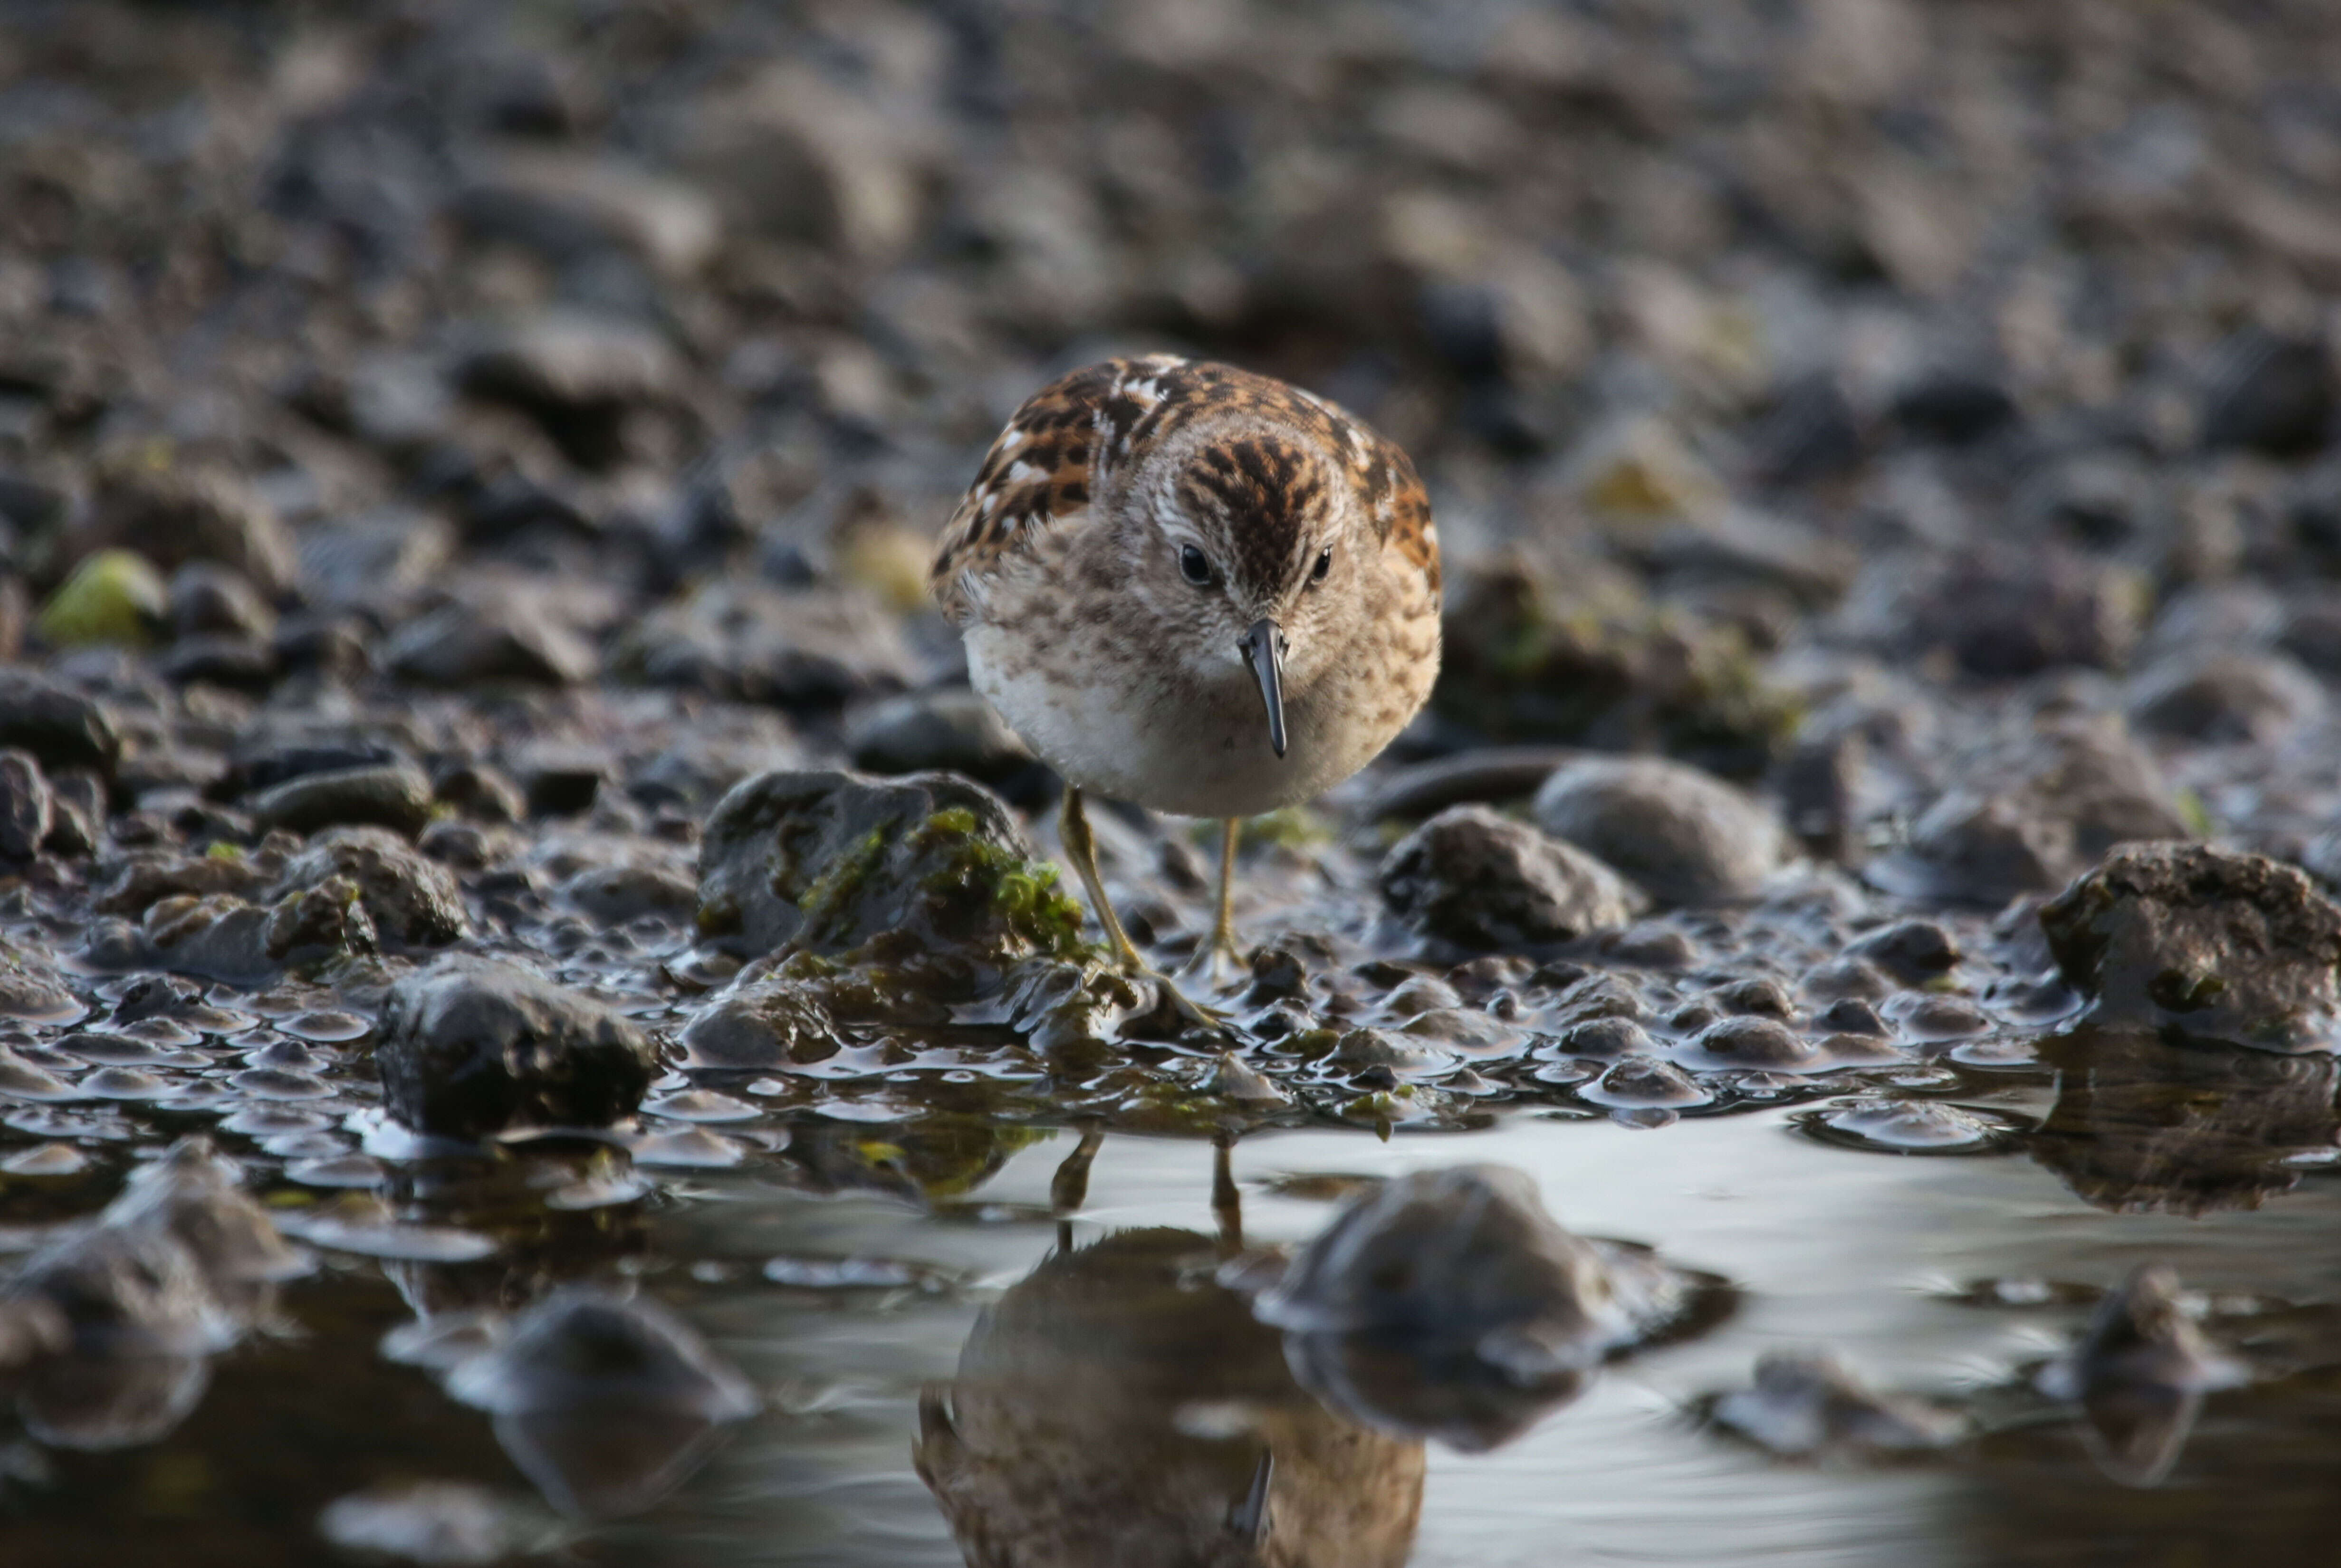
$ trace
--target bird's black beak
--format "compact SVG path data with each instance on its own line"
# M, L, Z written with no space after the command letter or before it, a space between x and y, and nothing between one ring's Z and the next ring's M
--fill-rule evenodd
M1284 757L1288 746L1282 700L1280 664L1285 642L1276 620L1265 618L1254 623L1239 644L1245 659L1259 683L1267 711L1270 743L1277 757Z

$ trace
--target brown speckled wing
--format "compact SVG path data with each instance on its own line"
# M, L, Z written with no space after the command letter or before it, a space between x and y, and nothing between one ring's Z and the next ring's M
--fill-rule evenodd
M1163 379L1186 366L1172 355L1105 361L1071 373L1038 392L1020 408L991 447L972 484L941 533L930 589L952 620L965 620L972 591L1003 558L1028 545L1038 532L1086 510L1102 468L1127 456L1135 429L1164 399Z
M1043 389L1022 405L991 448L972 485L943 531L931 576L931 591L951 620L966 620L987 575L1049 527L1085 511L1105 474L1200 418L1228 412L1246 413L1305 441L1344 468L1388 541L1423 572L1433 595L1439 585L1438 550L1428 499L1405 453L1336 406L1280 381L1227 365L1157 355L1105 361L1071 373Z

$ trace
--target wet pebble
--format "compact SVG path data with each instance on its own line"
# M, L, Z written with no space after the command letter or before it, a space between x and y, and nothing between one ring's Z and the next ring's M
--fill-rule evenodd
M134 1067L107 1067L95 1070L78 1081L82 1095L98 1098L133 1101L163 1099L178 1092L183 1086L180 1080Z
M258 1098L275 1100L300 1100L329 1097L334 1092L332 1086L310 1073L274 1067L254 1067L233 1075L229 1082L238 1092Z
M77 1174L88 1166L88 1158L81 1150L67 1143L50 1142L27 1149L15 1151L0 1161L0 1172L22 1176L55 1176Z
M309 1009L274 1019L274 1027L299 1038L320 1043L340 1043L362 1038L372 1027L368 1020L351 1013L328 1009Z
M1862 1147L1898 1153L1965 1153L2005 1146L2010 1136L2007 1126L1968 1109L1940 1101L1888 1097L1839 1101L1816 1115L1809 1125L1832 1136L1831 1140Z
M1550 1043L1536 1053L1540 1057L1549 1054L1598 1058L1608 1058L1648 1053L1653 1048L1649 1035L1639 1024L1622 1017L1603 1017L1570 1025L1550 1037Z
M264 1103L243 1107L219 1123L223 1131L255 1137L264 1137L298 1132L321 1131L334 1126L334 1119L324 1112L278 1104Z
M1385 857L1378 873L1379 887L1390 908L1431 936L1470 948L1500 948L1526 944L1563 942L1627 922L1643 904L1640 895L1607 866L1580 850L1481 807L1461 806L1443 811L1403 839Z
M1785 856L1785 835L1770 811L1751 797L1697 768L1660 759L1596 757L1571 762L1556 770L1538 792L1532 810L1539 826L1615 868L1664 904L1698 904L1751 898Z
M337 1147L335 1152L289 1160L284 1173L287 1179L304 1186L325 1188L375 1189L387 1184L388 1171L381 1162L364 1155L349 1153Z
M1594 1104L1615 1108L1674 1107L1704 1105L1711 1102L1711 1095L1678 1067L1652 1057L1632 1056L1621 1059L1606 1070L1597 1083L1579 1090L1579 1097Z
M777 1256L765 1262L761 1272L767 1282L794 1289L819 1291L913 1289L933 1294L950 1287L951 1275L931 1265L891 1259L861 1257L834 1259Z
M1992 1021L1975 1003L1965 997L1912 993L1892 999L1883 1012L1906 1037L1918 1042L1938 1042L1969 1038L1990 1031Z
M1816 1044L1772 1017L1735 1017L1722 1019L1699 1031L1689 1043L1689 1048L1723 1064L1769 1068L1802 1068L1827 1059Z

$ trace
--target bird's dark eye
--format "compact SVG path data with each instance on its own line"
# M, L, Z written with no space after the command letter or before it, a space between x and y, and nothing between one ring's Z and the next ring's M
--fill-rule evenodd
M1330 547L1320 552L1314 564L1310 576L1311 583L1323 581L1329 574L1331 560L1331 551Z
M1180 562L1182 574L1189 582L1197 586L1209 586L1214 581L1214 574L1209 560L1200 549L1192 545L1186 545L1181 548Z

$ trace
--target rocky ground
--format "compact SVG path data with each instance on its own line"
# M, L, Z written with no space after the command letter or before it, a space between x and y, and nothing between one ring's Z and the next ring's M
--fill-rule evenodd
M2041 1070L2114 1028L2187 1037L2215 1053L2332 1049L2341 856L2341 388L2328 296L2341 274L2341 13L2316 0L2141 9L2112 0L1248 5L603 0L526 6L15 3L0 14L0 1220L54 1220L172 1134L206 1130L362 1240L398 1226L374 1191L420 1154L554 1127L596 1129L555 1206L633 1202L660 1171L764 1163L792 1182L951 1198L1044 1123L1210 1134L1282 1121L1467 1126L1509 1103L1643 1124L1810 1097L1816 1135L1881 1149L2034 1148L2105 1204L2208 1207L2283 1187L2286 1149L2332 1141L2330 1075L2260 1087L2286 1136L2223 1155L2210 1186L1943 1102L1967 1075ZM1105 970L1051 861L1054 781L971 698L954 637L923 600L928 544L1008 412L1059 370L1138 345L1239 358L1342 400L1415 453L1448 552L1447 668L1430 710L1366 776L1251 835L1239 912L1256 952L1228 1035L1182 1031L1149 988ZM1115 809L1097 825L1124 918L1165 965L1190 956L1208 924L1207 842L1186 824ZM2151 1145L2152 1097L2111 1113Z

